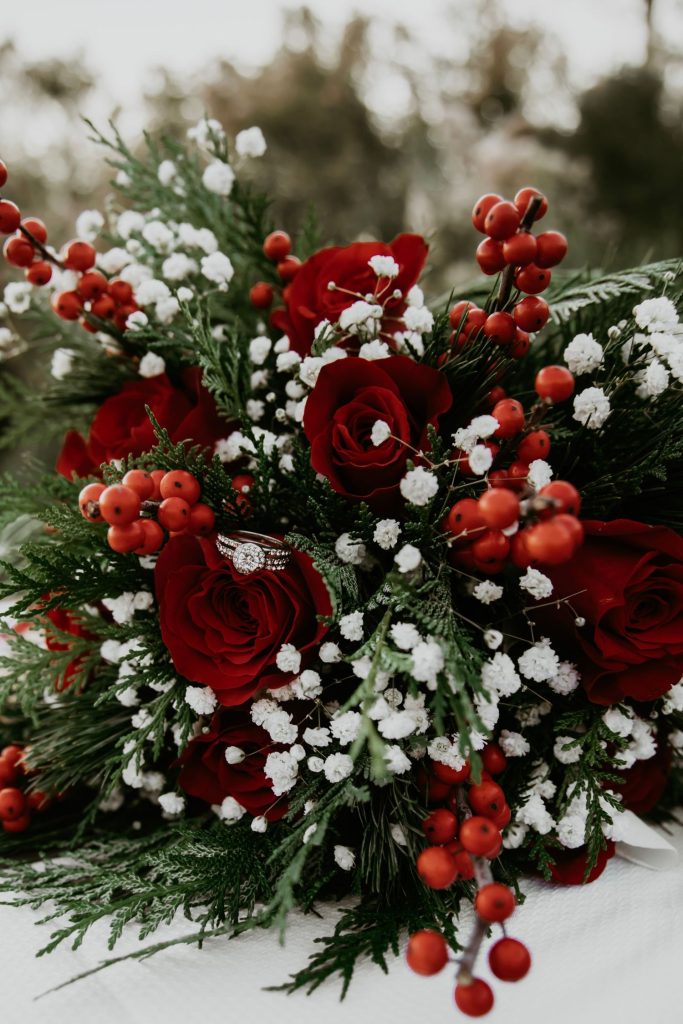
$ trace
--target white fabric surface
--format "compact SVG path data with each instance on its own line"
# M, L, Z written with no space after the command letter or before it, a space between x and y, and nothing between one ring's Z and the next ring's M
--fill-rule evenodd
M400 959L392 964L388 979L372 964L361 966L344 1003L339 1002L339 983L328 983L311 996L263 992L263 986L279 983L303 964L316 936L330 931L336 915L329 911L323 922L313 916L292 918L285 948L279 946L276 935L256 931L235 940L211 939L200 952L193 947L174 947L143 962L124 962L36 1002L34 997L106 958L104 929L96 930L76 954L65 948L37 960L33 956L48 937L50 926L35 927L36 915L27 909L2 906L0 910L0 951L2 967L0 1018L8 1024L189 1024L196 1022L330 1024L407 1024L465 1020L452 1003L453 971L447 968L436 978L426 979L414 976ZM533 880L523 883L528 901L516 911L508 932L528 944L535 962L529 977L516 985L495 981L496 1007L486 1020L495 1024L675 1024L683 1019L683 869L680 864L659 872L614 857L602 877L589 886L564 888ZM181 920L158 937L185 934L189 925ZM131 930L117 948L119 952L136 947L136 934ZM683 828L677 828L669 838L683 855ZM484 962L478 973L491 980Z

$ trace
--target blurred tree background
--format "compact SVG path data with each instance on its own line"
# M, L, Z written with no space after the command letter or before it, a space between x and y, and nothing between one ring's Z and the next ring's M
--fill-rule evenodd
M614 71L581 93L571 89L561 40L537 28L513 28L497 0L453 1L442 32L453 36L452 59L436 58L401 25L393 25L378 51L371 17L353 17L346 25L334 53L330 53L328 31L307 8L285 12L281 46L268 65L251 74L222 59L186 81L161 67L141 103L151 130L179 136L205 112L219 119L230 133L254 124L263 128L270 150L252 173L273 196L275 221L293 233L315 209L324 241L347 242L359 237L390 238L400 230L420 230L431 239L431 288L448 288L473 275L474 234L468 217L473 201L482 190L510 194L527 182L546 190L553 203L548 224L572 235L568 265L613 268L679 254L683 249L683 162L682 93L676 83L683 53L657 39L652 27L654 0L642 0L643 62ZM0 136L12 173L12 195L25 211L48 219L53 239L70 238L78 210L105 204L109 174L95 146L83 147L86 132L78 118L98 82L84 61L27 62L10 41L0 47ZM38 146L41 120L62 126L48 146ZM402 99L400 114L394 113L396 95ZM31 133L19 129L31 117ZM0 287L10 275L1 267Z

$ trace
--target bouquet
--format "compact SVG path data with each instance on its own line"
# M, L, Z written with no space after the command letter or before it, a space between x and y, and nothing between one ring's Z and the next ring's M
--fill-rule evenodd
M486 955L494 978L514 983L529 971L532 956L514 930L514 911L530 872L566 885L590 882L605 869L631 813L665 816L679 798L683 744L683 339L680 265L669 260L610 275L558 270L568 241L542 224L549 202L536 188L479 198L472 214L483 281L428 302L422 288L429 247L419 234L322 247L311 222L293 239L270 221L269 202L253 185L252 165L267 149L259 128L242 130L230 144L218 122L204 119L185 141L148 139L145 153L130 150L118 134L96 137L108 149L116 194L106 210L81 213L76 239L55 250L43 222L0 199L5 260L26 275L4 287L3 407L9 444L20 450L23 436L62 435L55 473L29 467L4 480L2 597L6 635L0 665L0 833L4 888L34 908L50 901L61 920L48 947L81 940L94 922L110 916L112 946L127 922L140 922L141 956L170 943L144 944L157 927L182 911L191 923L182 943L259 927L284 928L289 910L339 903L337 927L284 989L313 988L335 973L348 985L359 957L382 965L408 934L407 964L425 976L454 964L456 1004L465 1015L480 1016L493 1006L493 988L477 974L477 957ZM51 358L51 381L35 394L10 372L9 358L28 347L38 361ZM473 901L477 921L468 940L458 943L457 920L462 901Z

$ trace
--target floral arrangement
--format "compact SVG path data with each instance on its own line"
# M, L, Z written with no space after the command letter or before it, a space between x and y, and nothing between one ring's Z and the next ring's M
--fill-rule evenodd
M427 976L454 962L456 1005L469 1016L487 1013L495 996L475 965L484 948L494 978L517 982L531 968L530 952L505 930L530 872L567 885L591 881L606 868L629 812L665 814L678 801L683 744L683 339L680 266L673 260L607 276L557 270L568 248L562 234L541 228L549 203L538 189L522 188L512 201L486 194L475 203L472 226L483 236L475 255L486 280L427 304L422 287L429 245L417 234L322 248L310 223L295 240L269 222L268 201L251 185L251 163L267 150L259 128L241 131L230 146L218 122L203 120L186 142L148 140L146 153L132 152L118 135L96 138L109 149L117 198L78 217L78 238L54 250L44 224L0 198L5 260L26 275L4 288L2 411L13 448L26 436L63 434L56 472L4 478L2 578L7 637L0 662L0 809L3 886L35 908L49 900L65 919L49 943L80 942L93 922L110 915L112 944L126 923L139 920L143 940L181 909L193 923L182 943L261 926L283 928L290 909L342 901L336 930L285 988L314 987L336 973L348 984L360 956L381 964L407 933L409 966ZM37 394L9 372L9 360L29 345L38 360L51 352L51 381ZM468 939L457 934L461 902L473 900L477 923ZM19 521L25 543L11 549Z

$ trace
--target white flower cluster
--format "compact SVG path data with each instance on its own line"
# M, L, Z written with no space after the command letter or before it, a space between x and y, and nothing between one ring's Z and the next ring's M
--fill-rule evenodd
M679 382L683 381L683 329L674 303L665 296L644 300L633 311L637 326L641 328L642 333L636 332L631 340L627 341L622 349L624 360L628 363L634 355L646 364L637 375L638 384L637 393L640 398L654 400L669 388L672 378Z

